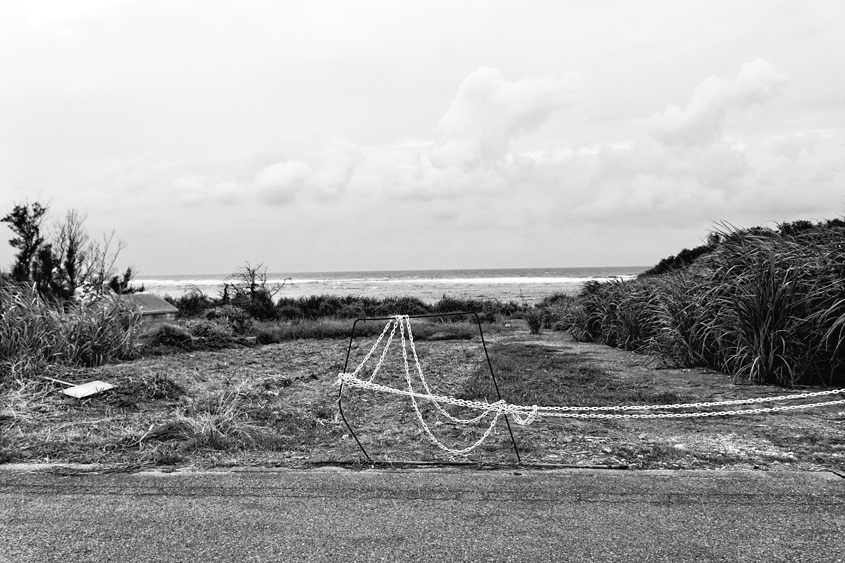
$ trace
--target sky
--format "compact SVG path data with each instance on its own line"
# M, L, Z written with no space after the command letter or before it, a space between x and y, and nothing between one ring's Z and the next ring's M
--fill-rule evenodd
M272 272L653 265L664 257L701 244L711 230L840 217L845 213L845 3L839 1L762 1L448 1L66 0L1 0L0 5L0 215L25 202L49 203L52 223L73 208L84 214L92 238L111 232L126 244L118 263L143 275L223 273L262 263ZM10 268L14 255L7 227L0 224L0 268Z

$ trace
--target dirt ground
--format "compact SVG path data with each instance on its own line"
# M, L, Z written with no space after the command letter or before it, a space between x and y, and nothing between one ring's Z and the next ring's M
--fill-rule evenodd
M355 437L373 460L384 462L474 462L480 464L515 463L514 441L524 463L627 467L631 469L682 468L845 471L845 405L763 414L685 419L640 419L578 420L542 418L524 427L502 417L487 440L468 455L452 455L436 447L424 432L408 398L346 387L341 405L354 434L343 421L337 406L339 372L344 368L348 339L295 341L264 346L169 355L62 374L73 381L105 380L118 386L112 391L82 400L71 399L48 387L37 400L23 396L7 396L4 412L1 462L103 463L118 466L222 466L245 465L285 466L366 461ZM532 335L518 322L486 328L485 338L503 398L511 403L557 405L658 404L713 401L812 392L734 383L729 376L704 369L670 369L656 359L595 344L578 343L559 333ZM424 375L435 394L495 399L481 340L434 340L416 343ZM489 423L489 418L474 425L454 425L426 405L420 410L437 438L456 450L477 442ZM406 385L400 343L396 337L374 382L400 388ZM370 349L375 338L354 341L348 371L352 371ZM377 351L360 375L369 377L379 356ZM843 394L817 400L844 399Z

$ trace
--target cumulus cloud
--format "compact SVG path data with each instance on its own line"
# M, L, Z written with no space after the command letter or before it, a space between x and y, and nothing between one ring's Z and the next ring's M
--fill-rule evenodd
M654 136L669 145L706 145L720 138L726 114L733 109L740 109L764 102L780 92L782 85L789 79L785 73L778 73L772 63L762 58L743 64L735 80L710 76L697 86L686 110L672 104L663 111L652 116L649 125Z
M311 167L307 163L300 161L285 161L270 165L257 175L254 183L259 192L266 202L274 204L286 203L292 201L298 192L304 185L306 180L312 173Z
M462 83L455 98L437 126L438 141L430 152L431 163L441 168L456 166L468 168L483 162L497 162L506 155L511 141L518 136L535 129L549 118L553 112L583 100L586 95L586 88L580 76L569 72L561 79L546 77L537 79L527 78L514 82L507 81L497 69L483 67L469 75Z
M576 74L568 73L561 79L549 77L507 81L497 69L484 67L470 74L461 84L455 97L435 128L435 140L366 150L364 161L357 170L355 185L364 189L368 186L379 186L394 197L423 201L452 200L461 197L481 197L516 190L531 178L535 157L514 153L511 146L514 140L524 137L548 121L554 112L578 103L588 96L583 80Z
M336 198L345 191L356 168L363 160L363 154L359 147L340 138L336 138L319 146L310 154L308 161L288 160L270 165L256 176L253 184L266 202L273 204L282 204L291 202L302 192L322 198Z
M760 59L744 65L734 79L707 78L696 88L686 109L672 108L649 118L649 131L633 128L616 139L579 144L564 131L532 137L530 133L548 121L554 112L576 103L585 95L580 80L570 77L506 81L496 69L481 69L468 76L436 127L434 139L363 148L338 138L323 143L303 158L280 161L258 170L251 181L241 185L186 175L174 184L186 204L212 199L226 203L242 200L245 193L275 205L287 205L293 214L309 203L371 218L374 222L390 220L372 210L384 210L385 198L390 198L391 215L423 225L428 221L440 228L505 230L529 232L541 226L603 224L631 227L650 225L706 229L714 221L727 220L744 225L758 218L788 220L790 210L810 213L842 204L841 186L845 184L845 145L841 138L814 132L781 135L765 140L739 136L729 143L720 136L728 112L764 102L777 93L786 78L769 63ZM795 190L812 185L812 195L801 193L806 206L795 203ZM344 206L326 207L326 200L343 200Z
M352 175L358 165L363 162L363 154L360 148L354 144L338 138L324 144L313 153L311 166L312 172L306 181L306 185L318 195L325 197L336 197L343 193L348 185Z

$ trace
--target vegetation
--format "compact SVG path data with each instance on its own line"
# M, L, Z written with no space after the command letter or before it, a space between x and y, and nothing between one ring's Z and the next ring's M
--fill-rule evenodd
M32 287L0 286L0 388L11 382L13 373L33 375L46 365L56 363L81 366L97 366L111 361L132 357L137 354L137 337L140 317L136 312L126 309L116 298L106 299L94 305L78 303L64 307L58 307L41 295Z
M838 220L821 223L798 222L781 224L777 230L757 228L718 233L698 256L680 268L678 260L671 260L672 266L650 271L634 280L586 284L577 299L546 307L559 328L567 328L577 340L601 342L615 347L658 354L682 367L704 366L734 375L737 379L791 386L802 384L842 385L845 381L845 222Z
M53 226L52 233L45 233L44 224L49 206L36 202L31 204L15 205L12 211L0 219L7 224L15 236L8 242L12 247L18 249L13 266L6 282L34 286L40 295L48 299L67 303L78 297L78 290L90 298L100 297L109 290L117 294L143 291L143 286L139 288L130 285L133 272L130 266L120 277L115 272L116 261L124 246L122 242L114 243L114 234L104 235L102 242L91 239L84 227L85 217L75 210L69 210L64 220ZM5 282L0 274L0 284Z
M146 353L166 353L172 350L216 349L247 344L266 344L298 339L345 338L350 334L351 318L388 317L397 314L442 314L458 312L476 313L482 321L490 322L517 315L531 315L531 308L527 304L494 300L459 299L445 296L432 305L413 297L390 297L382 299L349 295L325 295L274 299L284 284L270 284L263 264L254 267L248 264L228 277L219 297L211 297L196 288L177 298L165 296L168 301L179 309L180 325L162 325L147 340ZM477 333L477 329L455 317L436 317L420 324L415 337L421 340L434 339L466 339ZM383 328L383 322L357 324L356 331L359 335L378 335Z
M649 405L654 404L680 403L695 397L668 392L657 393L641 387L641 381L620 381L605 369L579 355L563 352L558 348L542 344L506 343L492 348L490 354L500 392L512 403L526 405L561 406L565 405L598 406L625 404ZM461 394L462 398L492 402L498 400L486 362L479 362L465 383Z
M123 244L112 245L113 235L106 236L101 243L92 241L83 227L84 217L72 210L49 234L43 228L49 206L37 202L17 206L0 220L8 224L15 236L8 242L18 250L10 274L0 274L0 390L7 388L14 380L20 386L23 381L33 378L49 365L94 366L137 355L140 316L123 305L114 295L136 291L130 284L132 273L131 267L121 276L115 275L114 266Z
M133 471L150 466L187 465L196 467L285 466L353 462L362 456L337 410L337 373L344 368L347 340L330 341L296 340L273 346L149 357L128 363L95 368L51 370L48 375L75 383L97 379L115 384L116 388L78 402L32 379L0 396L0 462L107 463L89 468L55 467L55 471ZM510 422L524 461L607 466L622 464L634 468L744 468L845 469L841 438L842 412L834 408L783 413L687 420L571 420L546 417L527 427ZM728 377L699 370L655 369L638 357L605 347L583 346L547 333L538 337L519 330L486 342L502 396L512 403L548 405L581 405L656 404L748 398L783 392L754 386L732 386ZM376 460L457 460L434 447L422 431L407 398L346 387L342 408L360 440ZM467 398L497 399L477 332L474 339L417 344L428 381L434 392ZM478 439L486 425L451 425L424 401L419 405L436 436L452 446L466 446ZM486 463L513 463L515 459L504 420L483 446L466 459ZM377 381L399 387L404 383L401 348L393 345ZM354 343L352 367L370 350L375 334ZM471 412L454 406L446 410L464 418Z
M462 299L445 296L432 305L414 297L397 297L377 298L349 295L317 295L295 298L281 297L273 303L273 297L278 290L271 291L265 288L266 281L258 284L254 290L235 289L235 285L227 283L220 297L215 299L196 288L177 298L165 296L168 301L179 309L179 317L183 319L204 318L219 316L221 310L229 311L229 315L244 314L251 319L265 321L314 321L327 318L348 319L391 316L398 313L414 315L423 314L441 314L457 312L476 313L482 320L493 321L499 318L526 314L532 309L529 305L515 301L503 302L498 300ZM259 272L259 278L266 280L266 272Z

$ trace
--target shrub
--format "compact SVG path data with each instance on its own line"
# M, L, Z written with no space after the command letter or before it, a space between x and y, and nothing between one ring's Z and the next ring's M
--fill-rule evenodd
M543 309L535 308L525 312L524 317L528 323L530 334L539 334L544 322L545 317Z
M31 286L2 285L0 289L0 365L21 364L32 366L34 371L39 365L54 363L85 366L97 366L112 361L136 356L141 315L123 306L115 297L106 298L94 304L70 303L64 305L45 299ZM0 384L4 378L5 369L0 369Z
M175 347L189 350L193 348L193 339L188 329L177 325L165 324L158 327L153 334L150 343L153 346L158 346Z
M170 303L179 309L178 318L190 318L199 316L215 306L216 302L197 288L193 288L183 295L178 298L165 297Z
M207 320L214 320L227 325L237 334L244 334L253 326L253 318L248 312L239 307L232 305L222 305L224 306L215 307L206 311L205 316Z
M750 381L791 385L811 383L845 383L845 300L841 299L845 273L845 226L831 222L810 227L801 223L776 231L758 228L720 234L718 245L686 268L624 282L587 283L569 310L567 325L577 340L602 342L612 346L657 353L682 366L707 366Z

